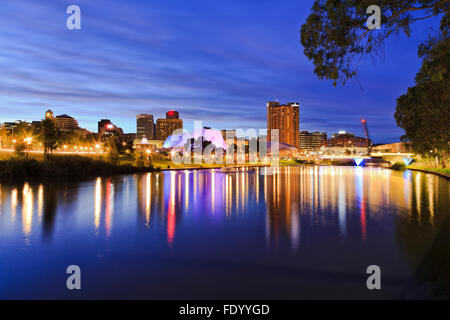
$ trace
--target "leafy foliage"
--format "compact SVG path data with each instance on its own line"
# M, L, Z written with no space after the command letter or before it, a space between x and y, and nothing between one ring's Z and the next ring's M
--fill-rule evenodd
M58 140L58 133L54 119L49 118L45 118L47 119L42 120L40 124L39 132L39 136L43 144L44 150L44 155L47 157L49 153L56 149Z
M118 162L120 154L120 150L121 146L117 137L113 136L112 136L105 140L105 145L107 148L107 157L110 162L115 164Z
M74 146L79 145L92 145L96 143L96 140L92 134L88 134L87 136L84 136L74 131L67 131L65 132L58 132L58 144L61 145L70 145Z
M384 40L392 35L403 33L409 36L411 32L411 25L416 21L426 19L449 11L450 5L450 0L380 0L376 1L370 0L316 0L313 5L311 13L306 22L301 28L301 42L304 48L304 52L307 58L313 61L315 67L314 72L320 79L332 79L335 86L339 82L344 84L348 80L356 76L359 61L364 54L373 54L378 55L382 53ZM365 12L369 6L376 4L381 8L381 29L368 29L366 23L369 15Z
M449 81L450 60L449 16L447 16L442 20L440 35L430 39L425 43L419 47L418 56L424 59L421 67L415 78L415 86L408 88L408 92L397 99L396 113L394 115L398 125L405 130L405 135L402 140L410 140L413 144L414 150L419 153L426 155L431 152L441 159L444 168L449 153L450 133L449 125L450 121L450 79Z
M25 149L26 149L26 145L22 142L21 142L14 144L14 151L17 156L21 157L26 156Z

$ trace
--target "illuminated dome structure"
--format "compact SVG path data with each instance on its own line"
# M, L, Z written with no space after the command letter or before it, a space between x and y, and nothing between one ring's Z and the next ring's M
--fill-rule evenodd
M50 109L46 111L45 115L45 119L54 119L54 115L52 111Z
M221 148L226 150L226 144L224 140L220 131L215 129L208 129L202 128L204 129L195 129L194 132L188 132L180 134L175 134L168 137L165 141L163 145L164 148L183 148L186 143L191 139L197 140L199 137L203 137L203 140L209 141L217 148Z

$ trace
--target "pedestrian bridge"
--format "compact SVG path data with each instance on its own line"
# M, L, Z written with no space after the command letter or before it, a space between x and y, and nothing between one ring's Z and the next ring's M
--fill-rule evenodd
M414 153L372 153L371 156L366 156L336 155L324 155L320 156L320 159L325 160L353 160L358 167L363 164L364 160L368 159L377 158L381 158L392 163L400 162L409 165L413 159Z

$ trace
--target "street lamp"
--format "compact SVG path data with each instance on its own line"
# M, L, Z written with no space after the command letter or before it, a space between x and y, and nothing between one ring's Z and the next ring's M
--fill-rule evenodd
M150 153L151 153L150 149L146 149L146 151L145 151L147 155L145 158L145 164L143 165L148 166L150 159Z
M29 146L31 144L32 140L32 139L33 138L29 137L25 139L24 138L24 142L26 142Z

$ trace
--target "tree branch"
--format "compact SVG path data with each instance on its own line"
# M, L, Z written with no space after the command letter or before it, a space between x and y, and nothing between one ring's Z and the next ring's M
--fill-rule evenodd
M415 7L407 8L403 9L396 13L392 15L389 19L391 19L395 18L403 13L410 11L416 11L430 9L441 5L442 4L449 3L449 0L442 0L434 4L427 6L419 7Z

